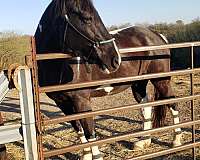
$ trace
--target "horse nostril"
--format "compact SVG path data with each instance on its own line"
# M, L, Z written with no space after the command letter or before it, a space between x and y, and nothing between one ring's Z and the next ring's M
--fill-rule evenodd
M111 64L114 69L115 67L115 69L119 67L120 63L119 65L119 61L118 57L113 57L112 60Z

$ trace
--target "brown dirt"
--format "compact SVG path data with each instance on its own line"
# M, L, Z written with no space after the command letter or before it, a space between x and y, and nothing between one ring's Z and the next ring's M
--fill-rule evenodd
M142 118L139 110L133 110L131 111L126 111L107 115L103 115L96 117L96 132L99 139L114 135L120 134L132 131L134 132L142 129ZM106 160L119 160L124 159L165 149L171 148L172 142L172 131L168 131L163 133L158 133L153 135L153 142L151 146L142 151L132 151L133 143L136 139L132 138L128 141L122 141L110 144L105 144L99 148L104 155ZM45 150L64 147L64 146L79 143L78 139L76 134L69 123L61 123L63 124L49 126L45 128L46 132L44 136L44 144ZM136 103L134 99L130 90L124 92L117 95L99 98L92 99L92 105L94 110L119 106L123 105ZM7 122L12 123L16 119L20 122L20 116L19 99L16 91L11 91L9 93L4 101L0 106L0 110L4 113L4 117ZM189 76L179 76L177 77L173 77L172 85L175 91L177 97L185 96L190 94L190 90ZM55 106L53 102L44 95L41 96L42 111L45 117L48 118L63 115L61 111ZM24 159L23 142L14 142L16 143L7 144L8 151L10 154L11 159L19 160ZM180 111L180 116L181 122L187 121L191 119L190 102L180 103L179 102L178 107ZM193 159L191 150L175 154L157 158L155 160L167 159L180 160L188 160ZM50 159L58 160L75 160L80 158L82 151L71 153L66 153L65 155L57 156ZM187 143L191 141L191 127L183 128L184 133L183 138L183 142ZM200 75L195 75L195 94L200 94L200 85L199 81ZM199 105L199 100L195 100L195 113L198 120L200 116ZM168 114L166 123L167 125L172 124L171 114ZM196 132L197 141L200 138L198 129ZM197 156L199 155L199 149L196 150ZM197 125L197 129L199 128Z

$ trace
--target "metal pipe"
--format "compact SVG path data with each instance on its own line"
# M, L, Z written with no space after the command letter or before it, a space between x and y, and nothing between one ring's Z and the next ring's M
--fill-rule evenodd
M184 75L187 74L196 73L200 72L200 68L198 69L196 69L192 70L192 69L177 71L169 72L165 72L153 74L142 75L138 76L130 77L117 78L111 79L99 80L88 82L76 83L70 84L58 85L50 86L40 87L39 89L40 93L48 92L52 92L59 91L77 89L82 88L86 88L98 86L110 84L114 84L121 83L130 82L138 80L143 80L147 79L160 78L170 76Z
M191 148L200 146L200 142L198 142L194 143L188 144L173 148L161 151L160 151L153 153L140 156L136 157L134 157L126 160L140 160L151 159L157 157L159 157L165 155L174 153L189 149L191 149Z
M139 47L129 48L121 49L119 50L120 54L128 53L137 52L149 51L154 50L172 49L175 48L183 48L195 46L200 46L200 42L199 41L197 42L193 42L179 43L169 44L157 46L151 46Z
M190 85L191 89L190 88L191 92L191 96L195 95L194 94L194 73L191 73L190 76L190 81L191 81ZM194 103L194 99L192 99L191 102L191 120L193 121L195 120L195 116ZM191 49L191 69L194 69L194 46L192 46ZM196 132L195 129L196 128L194 124L192 127L192 142L194 143L196 142L196 138L195 133ZM195 146L192 150L193 154L193 159L196 160L196 153L195 155L196 151L196 149Z
M129 138L134 137L138 137L150 134L161 132L168 130L173 130L171 129L179 128L183 127L188 126L199 124L200 124L200 120L196 120L198 121L188 122L182 123L170 126L162 127L163 128L158 128L150 130L141 131L139 132L126 134L115 136L108 138L103 139L95 141L82 144L69 146L70 147L65 147L60 149L56 149L51 151L44 151L44 157L51 157L56 155L60 155L66 153L66 152L70 152L82 149L93 146L99 146L105 144L107 144L123 140L131 139Z
M38 75L37 64L36 55L36 51L35 38L33 37L31 37L32 53L32 62L33 66L32 71L33 85L33 89L34 95L33 93L34 99L35 109L36 115L35 113L36 119L36 126L38 131L37 133L38 149L39 156L38 159L42 160L44 159L43 155L42 134L41 136L42 131L42 123L41 125L42 119L40 111L40 96L39 92Z
M195 46L200 46L200 42L198 41L199 42L195 42L177 43L164 45L156 46L151 46L139 47L127 48L123 49L119 49L120 54L130 53L139 52L155 50L171 49L174 48L183 48ZM72 53L44 53L42 54L37 54L36 56L36 60L43 60L58 59L62 59L71 58L73 57L69 55ZM28 55L27 57L29 57Z
M190 96L186 97L178 98L167 99L154 102L145 103L141 104L132 105L122 106L114 108L106 109L95 111L88 112L71 115L67 116L59 117L43 121L43 125L45 125L56 124L65 122L75 120L91 117L97 116L99 115L103 115L115 112L120 112L125 110L129 110L138 109L150 106L152 106L163 107L159 105L161 105L173 103L177 103L181 101L191 101L189 100L200 98L200 95L193 95L195 96Z

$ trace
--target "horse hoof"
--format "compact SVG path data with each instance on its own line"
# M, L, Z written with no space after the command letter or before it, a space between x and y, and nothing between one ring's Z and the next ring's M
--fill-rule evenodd
M135 142L133 150L137 150L135 151L139 150L143 150L145 148L149 147L151 143L151 139L147 139L145 140L141 140L137 142Z
M83 158L82 156L81 160L93 160L93 156L91 151L90 148L88 148L84 150L83 153Z
M182 138L182 134L179 134L175 136L173 142L173 147L177 147L182 145L181 142Z
M81 160L93 160L92 155L93 154L87 154L83 155L83 156Z

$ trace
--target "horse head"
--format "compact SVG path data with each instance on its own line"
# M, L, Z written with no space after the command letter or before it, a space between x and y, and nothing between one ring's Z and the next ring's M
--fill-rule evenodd
M84 62L90 64L90 63L98 65L100 69L104 72L108 74L116 71L119 67L121 62L121 58L117 47L115 43L115 39L111 36L104 25L91 0L53 0L49 6L49 12L44 14L40 22L38 29L42 32L43 24L42 23L49 21L49 25L45 25L48 29L49 34L45 36L53 37L48 39L55 42L51 42L51 46L57 44L56 51L63 52L69 52L75 56L82 58Z

